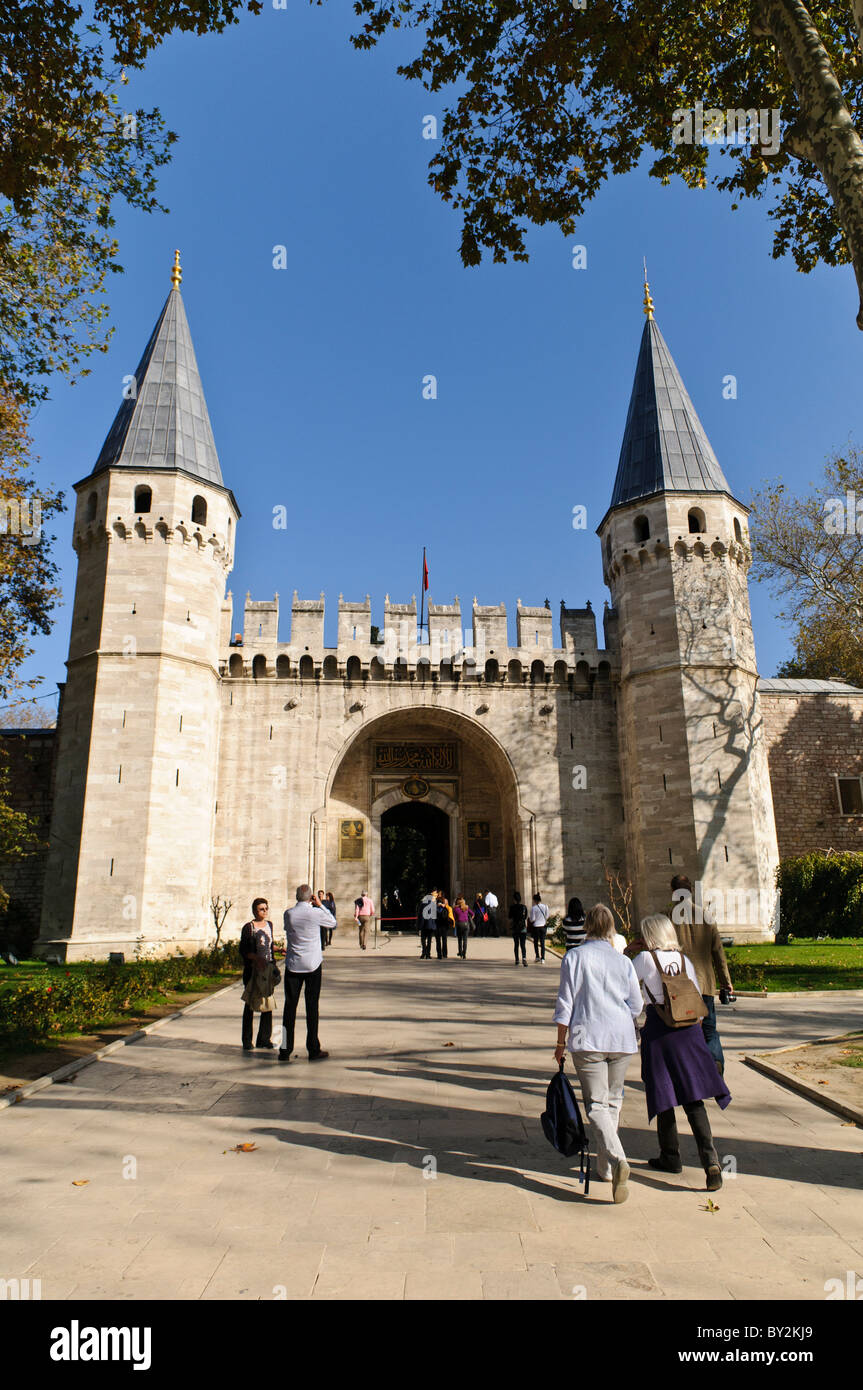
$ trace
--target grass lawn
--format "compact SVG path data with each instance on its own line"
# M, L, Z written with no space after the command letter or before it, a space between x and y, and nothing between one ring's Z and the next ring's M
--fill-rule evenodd
M798 939L786 944L763 944L735 946L726 950L732 982L739 989L766 989L771 992L806 990L863 989L863 938L808 940Z

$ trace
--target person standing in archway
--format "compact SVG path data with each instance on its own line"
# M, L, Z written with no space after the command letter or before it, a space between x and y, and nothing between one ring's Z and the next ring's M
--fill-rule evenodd
M485 906L482 893L478 892L475 897L475 901L473 907L474 935L480 937L487 934L488 912Z
M421 959L430 959L431 946L432 938L436 931L437 905L437 890L433 890L422 898L418 906L417 913L421 945Z
M513 896L513 902L509 909L509 917L514 946L515 964L519 965L519 947L521 952L521 963L527 969L526 950L527 918L527 908L522 901L519 891L514 891Z
M458 954L459 958L466 959L468 938L471 916L471 912L464 897L460 895L456 900L453 909L457 940Z
M374 905L366 889L355 901L355 917L358 927L359 946L363 950L367 950L367 934L369 922L373 921L375 913Z
M492 890L487 890L485 897L485 905L488 915L488 935L496 937L500 936L498 925L497 915L499 903L497 898Z
M437 890L435 934L435 939L437 959L448 958L448 934L451 918L449 907L444 892Z

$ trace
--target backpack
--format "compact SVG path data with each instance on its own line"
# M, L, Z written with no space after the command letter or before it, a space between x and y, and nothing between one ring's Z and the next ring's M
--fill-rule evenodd
M589 1194L590 1169L589 1140L574 1092L564 1073L564 1059L561 1059L557 1073L553 1077L547 1089L546 1108L541 1117L542 1128L548 1141L564 1156L570 1157L577 1153L580 1157L579 1181L584 1182L584 1196Z
M670 1028L678 1028L693 1025L708 1014L707 1008L699 991L686 972L682 951L680 967L672 959L664 971L655 950L650 952L659 973L663 992L663 1003L658 1003L645 983L645 989L661 1020Z

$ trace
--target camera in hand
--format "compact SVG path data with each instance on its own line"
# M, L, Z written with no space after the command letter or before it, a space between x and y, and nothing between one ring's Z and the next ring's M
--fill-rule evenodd
M731 990L722 987L719 992L719 996L720 1002L724 1005L736 1002L737 998L736 994Z

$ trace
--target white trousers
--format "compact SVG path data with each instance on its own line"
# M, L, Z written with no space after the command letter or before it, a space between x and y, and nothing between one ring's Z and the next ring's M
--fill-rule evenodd
M575 1051L572 1055L581 1088L586 1117L589 1122L597 1160L597 1174L600 1179L611 1179L614 1164L625 1155L618 1133L619 1116L622 1103L625 1075L633 1054Z

